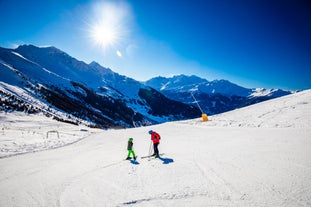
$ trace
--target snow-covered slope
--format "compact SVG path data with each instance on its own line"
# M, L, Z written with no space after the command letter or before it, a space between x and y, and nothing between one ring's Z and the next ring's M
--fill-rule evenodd
M102 131L65 147L0 159L0 206L10 207L15 206L31 207L42 206L74 207L107 206L201 206L237 206L242 207L311 206L311 115L311 90L305 91L216 116L211 116L209 122L203 122L199 119L169 123L140 128ZM8 138L5 129L0 135L1 142L7 142L1 149L12 147L7 143L20 139L19 127L23 126L44 135L45 130L34 126L37 122L26 122L14 115L17 121L13 124L9 121L12 114L7 114L0 122L10 127L18 136ZM140 157L149 154L150 141L148 132L151 128L161 134L160 152L165 152L160 159L141 159ZM123 160L127 154L126 147L128 137L134 137L134 150L139 157L136 162ZM62 133L71 132L70 128L59 126ZM75 135L82 137L84 132L73 129ZM33 131L22 136L31 138ZM31 116L29 120L35 120Z
M259 128L263 127L274 128L311 128L311 122L309 117L311 117L311 110L310 106L311 100L310 93L311 95L311 90L307 90L291 95L289 95L259 103L246 107L238 109L217 115L215 115L210 118L211 122L204 123L205 126L230 127L254 127ZM191 121L185 121L185 123L190 124L190 123L197 124L195 120Z
M0 130L1 128L0 137L0 159L3 158L21 154L57 148L71 144L91 135L93 133L98 132L101 130L86 127L85 125L75 125L57 121L42 114L27 114L22 112L8 113L0 112Z

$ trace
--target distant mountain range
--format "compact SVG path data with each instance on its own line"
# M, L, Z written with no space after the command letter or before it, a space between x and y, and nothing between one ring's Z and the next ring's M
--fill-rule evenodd
M156 77L143 83L117 73L94 62L87 64L74 58L62 51L54 47L38 47L31 45L22 45L15 49L0 48L0 95L1 99L0 110L5 112L16 110L32 113L41 112L56 119L77 124L84 123L96 127L106 128L133 127L193 118L200 116L201 110L209 114L216 114L262 101L292 93L291 91L259 89L250 89L244 88L225 80L208 81L198 77L181 75L170 78Z
M232 110L270 99L294 93L294 91L286 91L279 89L265 89L261 88L254 89L250 89L239 86L226 80L219 80L209 81L196 76L190 76L180 75L169 78L161 77L152 78L144 83L148 86L152 87L174 100L189 104L199 105L203 112L212 115Z

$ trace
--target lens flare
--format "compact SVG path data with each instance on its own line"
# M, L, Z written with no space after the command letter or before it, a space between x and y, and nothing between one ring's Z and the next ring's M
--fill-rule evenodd
M118 57L122 58L122 53L118 50L117 49L116 53Z

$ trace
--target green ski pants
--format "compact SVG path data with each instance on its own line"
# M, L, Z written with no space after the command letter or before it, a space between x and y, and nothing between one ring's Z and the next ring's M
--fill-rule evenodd
M134 150L128 150L128 156L129 158L132 153L133 157L137 157L136 156L134 152Z

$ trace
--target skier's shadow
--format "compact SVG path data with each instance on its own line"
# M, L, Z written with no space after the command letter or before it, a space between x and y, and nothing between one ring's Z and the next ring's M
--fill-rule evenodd
M170 158L159 157L160 160L163 161L163 164L169 164L174 162L174 160Z
M130 160L131 164L135 165L139 165L140 163L136 160Z

